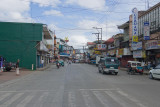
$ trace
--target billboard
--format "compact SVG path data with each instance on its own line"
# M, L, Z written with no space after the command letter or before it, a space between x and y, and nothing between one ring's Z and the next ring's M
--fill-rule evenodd
M106 48L106 44L97 44L98 51L99 50L105 50Z
M138 12L137 8L133 8L132 11L132 42L138 42Z
M149 22L144 22L144 40L150 40L150 31Z

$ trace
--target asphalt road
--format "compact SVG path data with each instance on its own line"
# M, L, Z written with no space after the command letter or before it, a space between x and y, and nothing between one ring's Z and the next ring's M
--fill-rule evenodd
M35 72L31 74L20 79L11 81L6 84L0 85L0 107L160 107L160 80L150 80L147 75L129 75L124 71L120 71L117 76L113 75L105 75L99 74L96 66L84 64L70 64L72 65L67 65L58 69L53 65L45 71L41 71Z

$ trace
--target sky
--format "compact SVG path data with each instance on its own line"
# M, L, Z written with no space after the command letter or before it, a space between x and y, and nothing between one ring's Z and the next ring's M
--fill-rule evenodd
M95 29L92 27L102 28L102 40L106 40L114 35L118 33L123 33L123 30L117 29L117 25L121 25L129 20L129 15L132 14L131 11L135 6L139 11L146 10L147 10L147 1L149 2L149 7L151 7L159 2L159 0L4 0L0 0L0 21L7 22L19 22L36 23L40 23L47 24L49 29L50 29L55 32L56 36L63 39L68 36L69 40L68 44L73 46L75 49L80 48L87 45L86 44L87 42L91 42L97 40L97 39L96 35L91 33L96 33L101 32L100 29ZM51 44L54 42L50 41L48 42Z

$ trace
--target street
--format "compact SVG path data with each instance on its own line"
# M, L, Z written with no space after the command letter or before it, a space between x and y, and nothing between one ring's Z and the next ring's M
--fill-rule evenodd
M120 71L118 75L111 75L105 74L105 75L98 73L98 69L95 65L81 64L75 64L67 65L66 63L65 67L61 67L58 69L53 65L45 71L39 71L35 72L16 81L6 85L0 86L0 107L159 107L160 105L159 96L160 98L160 80L152 80L148 78L148 75L129 75L124 71Z

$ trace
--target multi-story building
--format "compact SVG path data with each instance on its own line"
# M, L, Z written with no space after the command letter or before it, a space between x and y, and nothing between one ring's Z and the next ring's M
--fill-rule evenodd
M0 22L0 51L0 55L4 57L7 60L5 61L16 62L19 58L20 60L20 67L26 68L31 70L33 65L34 70L38 67L40 67L46 65L48 62L49 58L47 55L49 51L47 47L46 48L47 42L47 40L51 40L52 38L52 32L48 29L46 25L38 23L25 23L7 22ZM44 63L42 65L42 58Z

